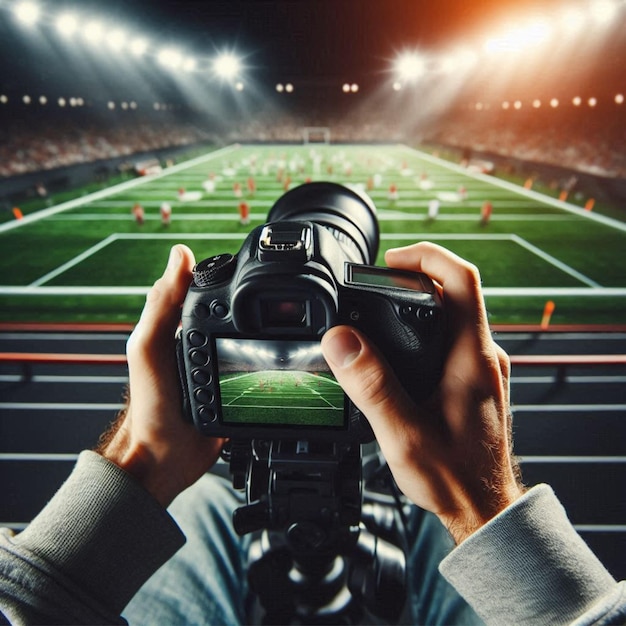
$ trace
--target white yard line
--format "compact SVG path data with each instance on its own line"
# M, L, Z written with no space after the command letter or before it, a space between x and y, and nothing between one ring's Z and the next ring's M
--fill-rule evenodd
M69 201L49 208L34 212L19 220L14 220L0 224L0 233L11 230L42 219L110 196L147 183L180 171L211 160L240 148L236 145L225 147L171 167L164 170L158 174L137 178L119 184Z

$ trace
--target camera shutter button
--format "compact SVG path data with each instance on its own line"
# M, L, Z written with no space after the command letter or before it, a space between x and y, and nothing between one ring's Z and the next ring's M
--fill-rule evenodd
M231 254L226 253L214 256L199 262L194 269L193 276L194 284L198 287L206 287L226 281L231 277L234 271L236 263L235 257Z

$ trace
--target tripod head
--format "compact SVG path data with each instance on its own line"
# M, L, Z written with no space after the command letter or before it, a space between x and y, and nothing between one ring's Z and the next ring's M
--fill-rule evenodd
M394 623L399 618L405 595L405 555L399 547L370 531L362 521L362 458L360 444L331 442L236 440L229 443L226 451L234 487L245 491L247 504L234 511L233 522L237 534L256 533L249 552L249 582L265 612L266 623L336 623L340 616L343 623L361 623L365 611Z

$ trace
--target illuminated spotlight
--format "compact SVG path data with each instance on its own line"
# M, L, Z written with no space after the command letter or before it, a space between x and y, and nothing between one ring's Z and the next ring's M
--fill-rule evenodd
M235 84L235 89L240 92L244 90L244 86L243 82L239 81Z
M27 105L29 105L31 102L31 97L28 95L24 95L22 99L23 103Z
M58 106L62 108L66 106L67 102L64 97L61 97L57 99Z
M617 94L614 99L616 104L620 105L624 103L624 95L622 94Z
M399 81L395 81L392 86L393 90L395 91L399 91L402 89L402 85Z
M541 107L541 102L539 99L535 99L532 104L533 107L537 109Z
M357 93L359 90L359 85L355 83L354 83L350 85L350 91L353 93Z
M505 110L508 110L510 107L510 103L508 101L504 101L502 104L502 108Z
M572 101L573 105L577 107L581 105L582 101L582 98L578 96L575 96Z
M137 104L135 101L131 101L129 105L131 110L136 110L138 105Z
M349 93L350 89L350 85L348 83L344 83L342 86L342 91L345 93Z
M116 29L107 34L106 39L107 44L110 49L117 52L121 51L124 47L126 40L126 33L120 29Z
M161 65L168 68L175 69L179 67L182 61L182 56L180 52L172 48L168 48L161 51L158 56L158 60Z
M439 64L440 69L443 73L450 74L456 72L463 72L468 70L475 66L478 60L478 55L470 50L461 49L447 54L440 59Z
M550 101L550 106L553 108L557 108L559 105L559 100L556 98L552 98Z
M37 3L25 1L17 4L13 9L15 17L23 24L27 26L33 26L38 20L40 16L40 9Z
M7 96L5 94L1 94L3 95L0 95L0 103L3 104L7 104L9 100Z
M580 9L571 7L564 11L561 21L563 25L569 33L576 33L582 29L586 22L586 18L584 12Z
M47 104L47 97L43 95L42 94L39 98L39 103L43 106Z
M474 107L477 111L482 111L484 108L484 106L482 102L477 102Z
M284 90L284 86L282 83L278 83L275 88L277 92L282 93Z
M70 13L63 13L57 18L56 22L56 26L57 30L62 36L66 37L70 37L77 31L78 27L78 21L75 15Z
M490 38L485 44L484 48L486 52L494 53L503 52L518 52L526 48L540 45L550 37L552 30L549 24L546 20L539 19L526 25L511 29L499 37Z
M129 46L130 52L136 57L140 57L144 55L148 50L149 44L148 40L144 38L137 38L132 41Z
M604 24L610 23L617 15L619 8L617 2L609 0L597 0L591 5L590 9L592 17L597 23Z
M592 97L588 99L588 106L593 108L594 107L597 105L597 99L594 97Z
M293 93L294 89L294 88L293 84L289 83L288 82L285 86L285 91L288 93Z
M513 105L516 110L520 110L522 107L522 102L518 100L514 102L514 105Z
M93 45L97 44L101 42L104 36L104 27L102 23L98 21L93 20L88 22L83 31L83 36L87 41L89 43Z
M107 104L107 108L110 110L114 110L116 107L115 102L111 101L110 100Z
M241 63L238 58L231 54L225 53L216 58L213 64L213 69L218 76L225 79L235 78L241 72Z
M405 82L410 82L415 81L422 77L426 70L426 64L424 58L417 53L405 52L400 55L396 60L394 64L394 69L399 79Z
M121 103L121 107L123 110L127 110L129 107L128 103L124 101Z
M189 57L182 60L182 70L185 72L190 73L196 70L197 64L196 60L193 58Z

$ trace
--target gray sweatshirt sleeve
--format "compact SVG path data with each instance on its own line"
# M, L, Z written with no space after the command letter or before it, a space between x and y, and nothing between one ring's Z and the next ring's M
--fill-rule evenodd
M520 499L453 550L440 564L440 571L468 602L486 623L501 626L508 624L529 626L569 624L626 624L626 582L617 583L575 531L551 488L546 485L540 485L531 489Z
M0 611L11 624L55 623L66 624L123 623L120 613L142 584L184 544L184 537L171 517L155 499L120 468L93 452L83 452L70 476L51 501L23 532L16 535L5 529L0 532Z

